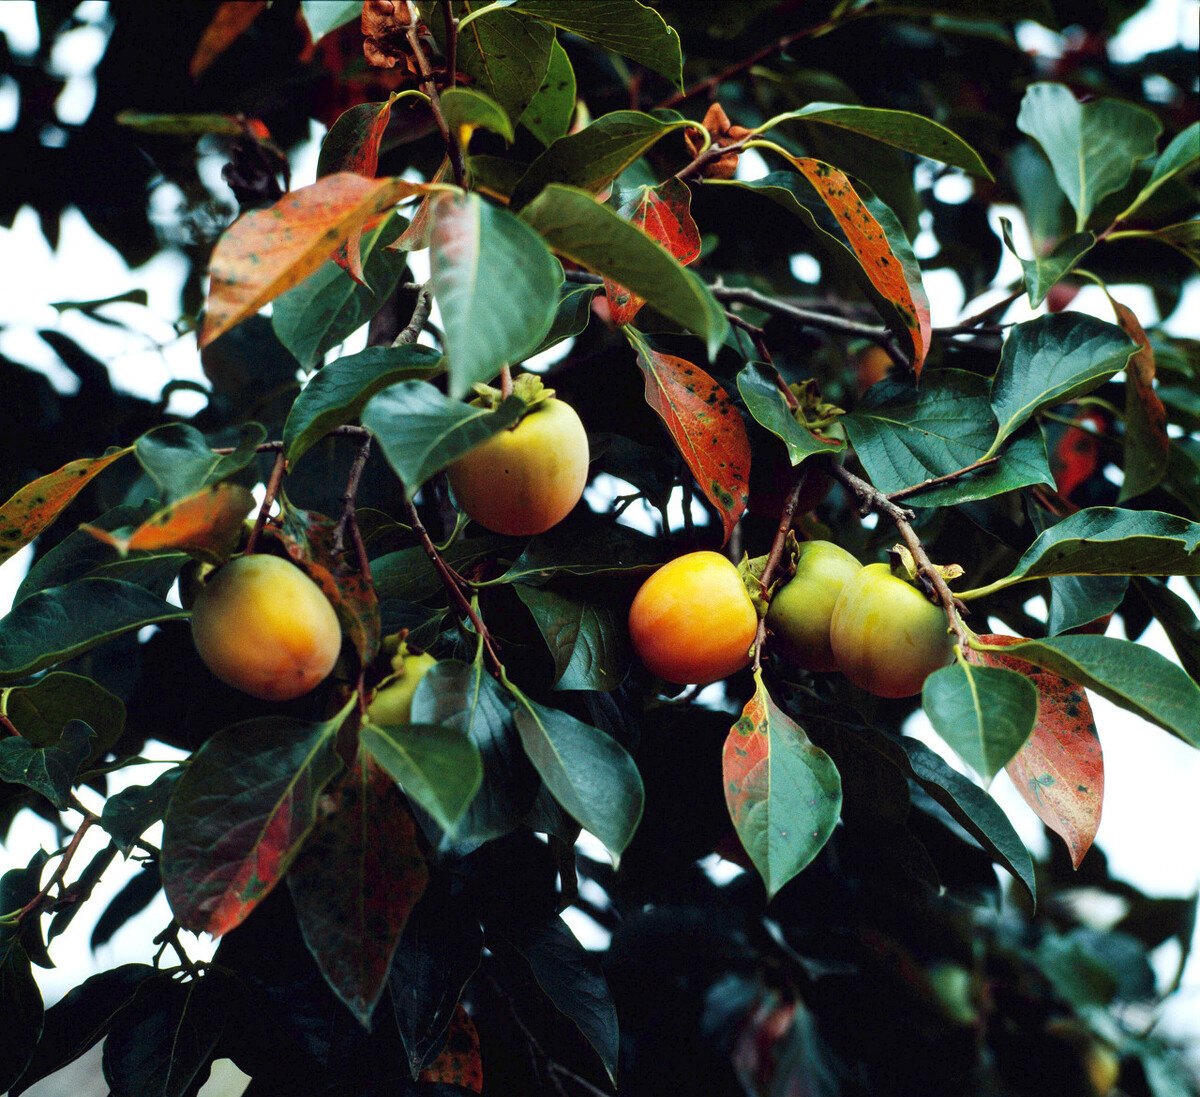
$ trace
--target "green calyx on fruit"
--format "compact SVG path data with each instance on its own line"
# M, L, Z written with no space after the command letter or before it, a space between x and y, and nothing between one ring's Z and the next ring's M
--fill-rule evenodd
M839 421L845 413L843 408L823 400L817 380L810 378L798 383L791 384L789 388L799 401L792 413L797 422L817 436L820 440L841 442L845 441L845 433Z
M771 648L792 665L811 671L832 671L838 667L830 642L830 625L835 605L844 587L858 575L863 566L853 555L832 542L820 540L797 543L793 539L790 548L792 577L774 591L766 617L768 627L772 632Z
M437 661L433 656L427 653L412 653L401 639L398 649L391 659L392 674L381 681L366 711L366 722L376 726L400 726L410 723L413 697L422 678Z
M525 403L525 414L536 409L539 405L555 397L555 390L544 385L540 377L533 373L523 373L514 378L512 386L512 395ZM499 409L505 398L500 388L483 383L477 383L471 387L476 396L471 402L473 406L494 410Z

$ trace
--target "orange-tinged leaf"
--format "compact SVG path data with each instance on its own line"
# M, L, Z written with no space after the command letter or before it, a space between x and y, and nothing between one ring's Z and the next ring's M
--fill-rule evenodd
M931 319L927 301L915 302L901 262L893 252L883 228L867 208L844 173L828 164L814 158L787 157L805 177L835 217L872 286L897 309L912 340L914 374L919 377L931 340Z
M473 1021L460 1002L456 1007L448 1028L445 1047L436 1060L419 1074L419 1081L456 1085L480 1094L484 1085L478 1033Z
M644 373L646 401L661 418L704 493L721 514L726 542L747 504L751 451L746 429L739 413L722 387L709 375L686 360L652 350L636 333L630 337L638 353L638 363Z
M228 46L244 32L267 6L265 0L227 0L219 4L212 19L205 30L189 64L189 73L193 79L198 78Z
M1166 410L1153 385L1156 371L1154 351L1139 321L1130 309L1109 297L1121 330L1138 344L1138 349L1127 363L1125 455L1125 477L1120 496L1122 500L1134 497L1158 484L1167 468L1169 445Z
M661 245L683 265L688 265L699 256L701 244L700 234L690 211L691 191L685 184L675 178L655 187L640 187L619 209L619 214ZM610 308L611 323L618 326L632 321L644 303L644 299L605 277L604 285Z
M202 348L318 269L336 249L370 218L388 209L401 199L431 190L430 185L389 178L371 180L350 172L339 172L292 192L268 209L251 212L236 221L217 243L210 265L211 284L200 344Z
M114 533L86 524L80 527L113 547L123 556L130 551L180 550L221 562L227 558L237 540L244 520L256 504L252 493L242 485L220 483L212 485L157 512L129 534Z
M412 215L409 225L397 239L387 246L387 250L414 251L423 250L431 245L434 223L432 212L432 207L436 194L431 193L422 198ZM451 177L451 166L449 158L445 156L431 182L437 184L445 183Z
M0 508L0 564L10 558L56 520L59 514L95 476L117 459L132 451L131 446L98 458L73 461L53 472L41 477L20 489Z
M1093 842L1101 819L1104 783L1103 757L1090 704L1082 686L1020 659L993 652L968 650L967 657L972 662L1015 670L1028 678L1037 688L1039 701L1037 721L1031 736L1006 767L1010 779L1037 816L1066 842L1073 865L1077 868ZM1024 642L1022 638L986 634L979 638L987 644L1008 645Z

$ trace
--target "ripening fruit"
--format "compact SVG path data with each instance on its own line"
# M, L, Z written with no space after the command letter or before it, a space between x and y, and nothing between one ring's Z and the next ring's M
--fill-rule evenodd
M757 626L757 614L737 569L727 558L713 551L698 551L676 558L655 571L639 589L629 611L629 630L635 651L647 669L659 677L676 684L706 684L725 677L747 665Z
M766 620L773 633L771 647L787 661L800 668L815 671L831 671L837 668L830 641L830 623L834 607L845 584L857 576L862 566L854 556L832 542L816 540L801 543L797 551L795 575L772 597Z
M839 669L857 686L880 697L896 698L918 694L929 674L947 664L952 658L953 648L944 611L925 597L916 587L893 574L888 564L878 563L866 566L845 585L835 605L830 626L831 648Z
M567 404L550 396L538 403L512 428L499 432L451 464L447 471L450 484L461 510L481 525L497 533L514 536L531 535L545 531L566 517L579 501L587 481L589 454L587 435L577 413Z
M429 653L411 654L402 646L401 651L391 660L395 677L387 680L375 695L367 709L366 718L368 723L383 727L404 725L411 722L412 703L416 688L426 673L438 661Z
M335 610L317 585L296 566L277 556L257 554L238 557L214 573L195 599L191 617L193 639L201 659L218 679L257 698L275 701L291 700L308 692L328 676L337 661L341 646L341 632Z

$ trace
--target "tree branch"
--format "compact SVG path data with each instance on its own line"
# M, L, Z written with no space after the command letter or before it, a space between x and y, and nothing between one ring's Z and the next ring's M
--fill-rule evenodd
M909 497L936 486L955 481L963 476L992 466L999 462L1000 458L996 456L979 460L959 470L920 482L887 495L886 498L893 502Z
M407 0L410 22L406 35L414 58L421 73L423 89L429 97L433 116L449 157L456 184L461 188L466 188L466 175L463 153L456 136L451 133L441 109L439 95L434 72L420 42L418 31L420 20L419 14L412 0Z
M763 594L766 594L782 559L788 532L791 528L804 478L803 472L797 468L796 480L783 508L779 524L771 546L765 566L759 581ZM761 668L761 653L766 631L766 621L764 616L759 619L755 637L753 666L756 671Z
M280 488L287 463L281 443L267 484L264 498L245 549L245 555L254 555L269 513Z

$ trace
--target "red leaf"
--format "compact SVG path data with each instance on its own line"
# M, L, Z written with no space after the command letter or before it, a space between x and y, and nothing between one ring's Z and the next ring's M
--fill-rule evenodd
M747 433L740 415L721 386L703 370L680 358L654 351L639 338L634 338L639 364L645 375L645 400L661 418L704 493L722 515L725 543L748 503L748 479L751 455Z
M460 1003L456 1008L448 1029L445 1047L434 1063L420 1073L419 1081L457 1085L480 1094L484 1085L478 1033L474 1023Z
M931 341L931 319L927 300L915 301L901 262L894 254L884 230L859 197L849 179L839 170L818 159L787 157L806 178L836 218L868 279L877 291L897 309L912 340L914 374L918 378Z
M1130 450L1137 455L1136 465L1141 478L1129 495L1147 490L1159 481L1167 466L1169 450L1166 411L1153 385L1156 369L1153 349L1139 321L1130 308L1110 298L1119 326L1140 347L1126 365L1126 477L1131 480Z
M380 636L380 622L378 602L373 584L352 565L353 551L338 554L333 546L337 523L315 511L304 511L293 507L284 500L283 505L283 530L268 526L263 533L276 537L289 556L323 591L334 607L344 631L353 644L363 665L369 663L378 651Z
M86 524L80 527L116 549L122 556L133 550L181 550L222 561L227 557L238 537L244 520L256 504L252 493L241 485L221 483L210 486L159 511L127 535L120 535Z
M1070 426L1064 429L1050 452L1050 464L1057 492L1064 500L1069 498L1074 490L1098 472L1101 466L1100 440L1096 436L1096 431L1102 434L1107 433L1109 423L1097 412L1087 411L1076 420L1079 426ZM1091 428L1085 431L1084 426Z
M241 35L267 6L266 0L226 0L218 6L212 19L205 30L189 64L189 73L193 79L197 79L229 45Z
M387 210L400 199L430 190L429 184L409 183L396 179L369 180L353 173L339 172L286 195L271 208L246 214L232 225L216 244L210 266L211 284L200 344L202 348L282 293L301 282L329 259L336 248L373 216Z
M691 191L685 184L673 178L655 187L639 187L633 197L619 208L619 214L662 246L683 265L688 265L699 256L701 243L699 231L690 212ZM631 322L644 303L644 299L605 277L604 286L610 305L610 321L617 326Z
M968 649L967 658L973 662L1015 670L1030 679L1038 690L1039 704L1037 722L1028 741L1006 767L1009 777L1037 816L1065 841L1076 869L1094 840L1101 816L1104 784L1103 757L1090 705L1082 686L1025 661L1005 655ZM984 634L980 639L989 644L1008 645L1024 642L1022 638Z
M360 755L353 768L329 786L320 798L317 823L287 876L303 936L328 983L363 1023L368 1024L375 1004L387 981L392 957L408 917L425 890L429 871L417 844L415 823L397 784L368 757Z
M73 461L54 472L41 477L17 491L0 508L0 564L7 560L52 524L61 512L94 477L119 458L133 451L132 446L98 458Z

